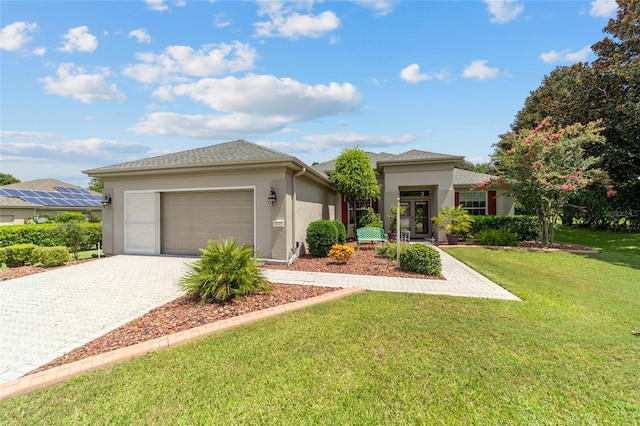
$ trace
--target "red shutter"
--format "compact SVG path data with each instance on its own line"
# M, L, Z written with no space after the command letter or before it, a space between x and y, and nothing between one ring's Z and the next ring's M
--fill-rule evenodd
M456 191L455 194L455 201L454 199L455 206L453 207L458 207L460 204L460 199L459 192Z
M488 214L491 215L497 215L496 195L496 191L488 191Z
M375 213L379 213L379 200L377 199L373 199L372 206L373 209Z
M342 199L342 223L346 226L348 226L348 203L346 200Z

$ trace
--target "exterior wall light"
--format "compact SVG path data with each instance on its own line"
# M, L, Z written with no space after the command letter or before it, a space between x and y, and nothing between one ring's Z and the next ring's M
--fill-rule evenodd
M277 200L277 196L275 191L273 187L272 187L269 194L268 199L269 205L273 207L276 204Z
M103 194L102 200L101 202L103 207L106 208L110 205L112 201L111 198L110 194Z

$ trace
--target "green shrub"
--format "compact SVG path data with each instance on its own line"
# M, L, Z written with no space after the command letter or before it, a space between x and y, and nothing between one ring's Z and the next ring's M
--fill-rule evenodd
M235 239L223 239L217 242L210 239L207 249L200 249L202 257L189 265L190 271L180 279L180 286L191 300L200 300L207 303L221 302L240 297L251 293L262 292L271 292L273 286L265 278L259 265L258 260L252 247L247 245L239 245Z
M34 244L17 244L19 245L14 245L4 248L5 256L5 263L9 268L23 266L32 264L32 254L33 250L39 247Z
M7 262L7 248L1 247L0 248L0 268L8 267Z
M68 247L73 254L74 259L78 260L78 253L84 244L86 233L85 228L75 221L61 223L58 227L58 231L65 246Z
M369 226L382 228L383 227L381 218L379 214L374 212L373 208L369 207L368 206L366 214L361 217L358 223L360 228Z
M62 212L57 215L54 219L55 222L60 223L65 223L74 221L83 223L88 221L87 220L83 213L77 212Z
M536 216L523 216L525 215L508 216L480 215L475 217L475 221L472 225L471 233L475 235L484 230L489 229L504 230L515 234L518 241L537 240L539 235L539 226Z
M481 231L475 235L475 238L479 244L483 245L496 246L512 246L517 244L516 234L502 229L486 229Z
M335 220L334 220L330 222L332 222L336 228L338 235L337 243L340 244L344 244L346 243L347 235L347 231L345 226L342 222Z
M62 236L58 231L58 225L54 224L43 224L39 225L14 225L0 226L0 247L6 247L18 244L35 244L39 246L59 246L66 245ZM102 227L101 223L80 223L86 232L82 244L81 249L87 249L98 244L102 239Z
M377 254L388 259L393 260L397 259L397 243L392 243L384 245L376 250ZM411 245L407 243L400 243L400 249L401 253L409 249Z
M334 244L339 243L338 236L338 230L335 221L320 220L309 223L306 234L306 240L309 252L313 256L322 257L326 257Z
M47 267L59 266L70 260L70 257L68 248L63 246L56 246L54 247L36 247L32 253L32 264L40 264Z
M435 248L421 244L414 244L408 249L400 252L400 268L405 271L414 272L427 275L439 276L442 272L441 260L439 252Z

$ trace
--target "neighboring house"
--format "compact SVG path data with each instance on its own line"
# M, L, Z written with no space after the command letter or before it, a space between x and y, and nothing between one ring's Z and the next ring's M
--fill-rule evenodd
M336 205L339 198L329 179L296 158L243 140L239 140L211 146L84 171L88 175L101 178L104 182L103 194L110 197L111 203L103 211L103 246L106 254L161 254L198 255L209 239L232 238L256 248L260 256L273 261L289 261L303 247L308 223L320 219L335 219Z
M458 169L453 166L465 157L416 150L412 150L401 154L377 153L368 153L371 160L371 165L377 175L378 182L381 186L380 200L357 200L356 210L364 213L369 206L380 215L384 222L385 230L389 230L392 219L387 216L391 213L391 206L396 205L399 199L401 207L405 208L401 220L402 229L410 231L410 236L415 239L434 238L441 241L445 241L445 232L436 230L430 218L439 214L438 210L445 206L455 206L462 205L474 215L513 215L514 211L513 199L507 195L507 187L498 187L488 191L473 189L476 185L487 181L494 176ZM346 201L341 200L339 216L345 225L353 226L352 210ZM335 160L317 164L312 167L330 177L335 165Z
M67 183L53 179L39 179L30 181L16 183L0 186L0 225L6 225L25 224L25 219L44 214L53 217L62 212L81 212L87 216L91 214L100 215L102 210L101 203L101 194Z
M349 224L349 211L329 179L334 161L308 167L297 158L242 140L221 144L89 170L82 172L104 180L104 196L109 198L111 204L103 209L103 246L106 254L163 254L198 255L210 239L232 238L255 247L261 256L272 261L289 262L304 249L306 230L309 223L319 219L337 219ZM408 208L402 220L415 238L429 238L433 232L430 218L437 214L439 208L460 203L476 214L513 214L513 205L510 198L500 196L500 191L471 191L472 185L486 181L491 176L454 169L454 164L463 157L416 151L401 154L370 154L382 188L381 200L360 200L358 209L371 205L382 214L387 231L390 223L385 214L398 197Z

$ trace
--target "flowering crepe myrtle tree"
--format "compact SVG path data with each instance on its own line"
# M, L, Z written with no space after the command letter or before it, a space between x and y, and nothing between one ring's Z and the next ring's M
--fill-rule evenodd
M526 209L538 216L541 240L544 246L553 243L555 226L563 209L568 203L572 195L593 183L597 183L607 186L607 197L616 196L614 186L608 185L608 175L596 166L601 158L587 155L585 149L589 145L606 143L599 120L585 125L577 123L564 127L555 128L551 124L551 118L547 117L534 130L524 130L502 136L503 143L507 143L510 149L498 151L493 158L497 165L499 177L477 185L480 189L499 184L510 186L514 195Z

